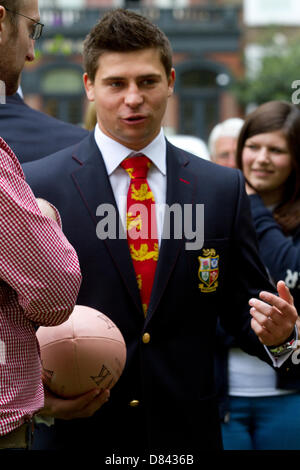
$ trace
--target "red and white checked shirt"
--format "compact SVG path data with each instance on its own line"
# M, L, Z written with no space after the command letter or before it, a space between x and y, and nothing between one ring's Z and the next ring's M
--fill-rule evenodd
M44 396L41 378L41 368L38 345L35 333L35 325L56 325L66 320L74 307L81 281L81 276L77 254L67 240L56 222L41 214L32 191L25 181L22 169L15 155L5 142L0 137L0 436L8 433L21 425L44 405Z

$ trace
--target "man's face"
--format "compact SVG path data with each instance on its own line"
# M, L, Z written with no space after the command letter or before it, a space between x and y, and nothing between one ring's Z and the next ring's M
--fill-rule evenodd
M224 136L218 138L215 143L214 155L213 156L213 161L218 164L229 167L234 168L236 167L236 160L237 138L234 137Z
M138 51L121 53L117 52L106 52L99 57L98 68L93 82L84 74L84 81L88 99L95 102L98 123L102 131L107 135L130 149L139 150L149 144L159 133L169 97L173 92L175 77L174 69L168 78L161 61L159 51L151 48Z
M0 5L0 80L4 81L6 85L6 94L10 95L16 92L20 82L21 73L24 67L26 61L34 61L34 40L29 37L33 27L34 22L22 16L16 15L17 24L15 29L11 23L9 13ZM23 0L19 13L27 16L38 22L40 19L38 7L38 0Z

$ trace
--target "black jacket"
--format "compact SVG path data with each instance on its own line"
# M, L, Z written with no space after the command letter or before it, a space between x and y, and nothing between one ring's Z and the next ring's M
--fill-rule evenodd
M0 135L15 153L21 163L35 160L41 158L78 142L88 135L88 131L80 127L61 121L28 106L18 94L6 97L6 104L0 104Z

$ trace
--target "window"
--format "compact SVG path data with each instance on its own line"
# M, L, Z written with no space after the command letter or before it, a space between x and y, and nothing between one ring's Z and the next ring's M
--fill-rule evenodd
M83 104L85 97L85 95L82 78L82 71L78 68L68 68L64 67L49 70L45 73L44 73L41 85L41 91L43 96L44 106L44 110L49 114L64 121L76 124L82 123L83 117Z

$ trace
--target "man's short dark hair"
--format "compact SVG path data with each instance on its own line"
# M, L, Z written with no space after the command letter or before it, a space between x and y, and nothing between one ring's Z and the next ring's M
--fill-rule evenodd
M159 50L162 63L169 78L172 67L172 51L170 43L165 34L155 25L145 17L134 12L124 9L115 9L105 14L90 32L84 41L83 60L85 69L91 81L94 81L98 66L99 57L105 52L128 52L142 50L152 48Z
M0 6L8 7L10 11L7 11L8 16L14 28L16 28L18 23L18 16L13 13L15 13L19 12L22 6L23 6L24 0L0 0Z

